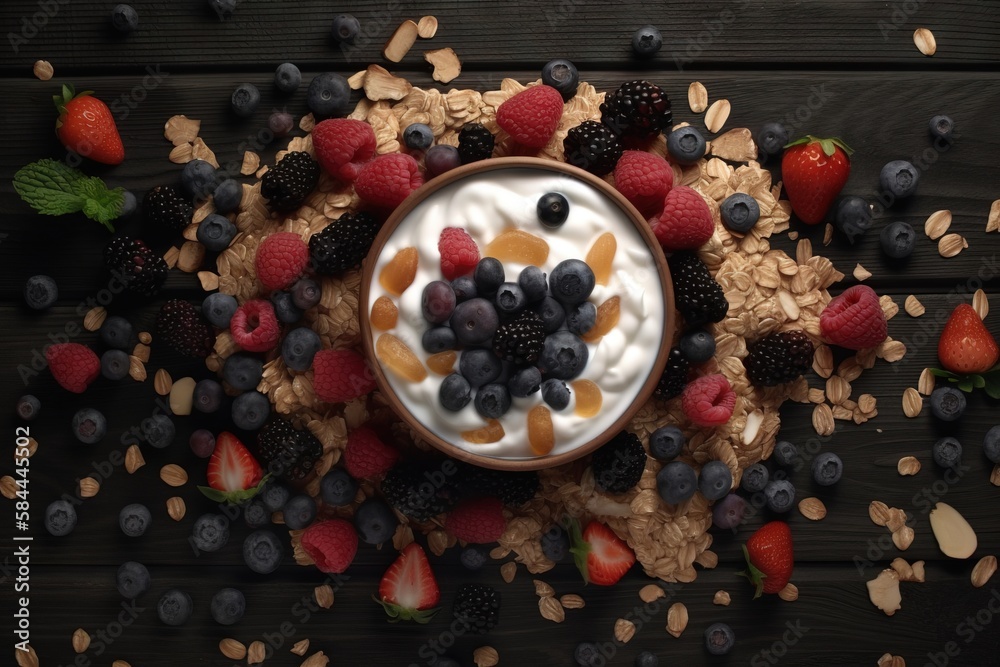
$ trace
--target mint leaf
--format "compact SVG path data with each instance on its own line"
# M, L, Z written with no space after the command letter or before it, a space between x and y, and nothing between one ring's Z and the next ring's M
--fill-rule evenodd
M82 179L74 184L74 189L78 194L86 199L83 209L84 214L89 218L102 224L113 232L114 228L110 223L119 216L124 204L124 189L119 187L110 191L102 180L96 177L88 177Z
M15 190L22 199L40 213L48 215L60 215L79 211L83 209L85 203L84 199L75 189L76 184L85 177L82 173L55 160L44 159L21 168L15 175L13 184Z

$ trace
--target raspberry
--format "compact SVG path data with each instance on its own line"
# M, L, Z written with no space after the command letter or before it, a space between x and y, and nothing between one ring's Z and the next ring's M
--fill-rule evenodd
M702 376L690 382L685 388L682 394L682 407L685 414L692 423L700 427L711 427L727 423L731 417L736 400L736 395L726 377L720 374Z
M650 219L649 224L664 250L668 252L697 249L711 238L715 228L711 211L702 196L695 190L687 186L677 186L669 190L663 202L663 209L660 215Z
M365 425L349 433L343 456L345 467L348 473L356 479L367 479L382 476L398 461L400 455L398 450L382 442L374 430Z
M235 312L230 322L230 331L235 342L244 350L251 352L266 352L275 348L279 341L281 332L273 306L270 302L260 299L244 302Z
M318 161L328 173L345 181L355 181L362 166L374 156L377 144L374 131L368 123L358 120L341 118L321 121L314 128L312 134L313 145Z
M469 543L484 544L495 542L500 538L506 527L506 521L503 514L503 504L499 499L490 497L479 497L460 502L448 515L445 521L445 529L458 539Z
M308 264L309 258L309 246L297 234L290 232L279 232L266 237L258 246L255 262L257 276L266 291L279 290L289 286L300 276Z
M412 156L401 154L388 154L379 156L361 167L354 185L358 196L368 203L379 208L392 209L399 205L409 194L421 186L424 182L417 162Z
M328 403L343 403L370 392L376 387L374 376L361 355L351 350L340 349L338 350L322 350L315 355L313 363L314 374L313 383L314 392L319 399Z
M287 153L273 168L267 171L261 180L261 195L267 199L271 209L279 211L290 211L298 208L318 185L321 170L319 166L308 153L301 151Z
M441 233L438 244L439 251L441 258L441 271L445 278L449 280L471 273L479 262L480 256L478 246L468 233L463 228L447 227Z
M497 108L496 117L497 124L518 142L528 147L537 148L545 147L558 127L563 110L563 102L561 94L555 88L545 85L537 85L528 88L505 101Z
M171 299L164 303L157 317L156 325L158 337L162 339L176 351L186 356L204 358L210 354L214 346L215 338L213 331L190 302L178 299Z
M614 171L615 185L619 192L644 215L658 214L673 184L673 172L668 162L659 156L643 151L625 150Z
M854 285L829 302L820 317L820 325L822 336L827 342L850 349L859 350L877 346L887 338L887 322L877 294L867 285Z
M76 343L63 343L48 346L45 350L45 356L53 376L61 387L74 393L82 393L87 389L88 385L100 375L101 367L99 358L89 347Z
M353 525L344 519L332 519L315 522L301 534L301 545L309 557L313 560L320 571L326 573L342 573L350 566L356 554L359 540Z

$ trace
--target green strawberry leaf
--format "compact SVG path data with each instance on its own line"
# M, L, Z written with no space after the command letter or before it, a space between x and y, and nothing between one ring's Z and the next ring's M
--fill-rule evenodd
M822 149L827 156L833 156L837 147L841 148L847 156L852 155L854 151L839 137L825 138L821 138L811 135L807 135L803 137L788 143L783 147L786 149L795 146L813 143L819 143Z
M421 624L427 624L440 609L439 607L423 610L418 610L408 609L395 604L390 603L380 599L373 594L372 599L383 607L388 617L389 622L394 623L401 621L411 621Z
M974 384L971 378L965 377L958 380L958 388L962 391L966 393L971 393L974 388Z
M204 486L197 487L201 493L214 502L223 503L223 502L234 505L241 504L251 499L259 493L264 487L271 475L267 473L256 486L248 489L226 492Z
M586 584L590 583L587 561L591 548L589 544L583 540L581 527L579 522L574 518L569 521L568 529L570 538L571 548L569 552L573 554L575 564L580 572Z
M928 369L934 376L941 377L952 379L957 377L954 373L941 369L933 368Z
M986 379L981 375L971 375L970 378L975 389L983 389L986 385Z
M737 573L737 575L747 578L755 587L755 594L753 599L759 598L763 592L764 579L768 576L752 563L747 547L743 544L742 549L747 565L747 570Z
M43 159L22 168L15 174L13 186L21 198L39 213L56 216L82 211L86 217L101 223L110 231L115 231L111 221L119 216L124 205L124 188L109 189L100 178L86 176L78 170L52 159Z

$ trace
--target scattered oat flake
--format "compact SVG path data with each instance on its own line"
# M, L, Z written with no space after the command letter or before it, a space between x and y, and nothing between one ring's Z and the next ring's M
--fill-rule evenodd
M500 568L501 576L506 583L510 583L514 580L516 573L516 563L511 561L503 564Z
M488 646L483 646L474 650L473 655L473 660L477 667L495 667L499 662L499 657L498 652L495 648Z
M34 76L40 80L45 81L52 79L54 72L53 66L47 60L39 60L34 63L33 70Z
M899 589L899 575L894 569L884 569L876 579L866 582L871 602L888 616L894 615L900 608L901 597Z
M925 312L925 308L916 296L911 294L906 297L904 304L904 308L908 315L915 318L922 316Z
M709 154L725 160L744 162L757 158L758 151L751 132L746 128L736 128L714 138L711 143Z
M901 656L893 655L889 653L886 653L880 657L876 667L906 667L905 661Z
M909 387L904 390L902 398L902 406L904 415L909 418L916 418L920 413L923 406L923 399L918 391L911 387Z
M907 456L899 459L897 466L898 473L902 476L910 476L915 475L921 470L921 465L919 460L912 456Z
M405 20L400 24L386 43L383 49L383 56L388 60L392 62L397 63L402 60L412 47L416 40L418 35L418 24L411 20Z
M725 124L731 112L731 103L726 99L718 99L708 109L705 116L705 123L708 130L713 134L718 132Z
M667 632L678 639L688 625L689 617L687 608L683 603L677 602L670 606L667 615Z
M170 162L177 164L185 164L194 159L193 154L193 145L190 143L181 143L172 149L169 155Z
M790 582L778 593L779 598L785 601L791 602L798 600L799 592L797 586Z
M639 596L642 601L648 603L660 598L665 597L665 593L662 587L656 584L648 584L639 590Z
M365 94L370 101L391 100L401 100L414 88L405 78L395 76L381 66L373 64L368 67L364 85Z
M853 272L853 276L860 282L862 282L873 275L858 262Z
M819 521L826 517L827 510L823 502L819 498L811 497L801 500L798 504L798 508L801 514L806 518L813 521Z
M421 17L417 23L417 33L420 38L425 39L430 39L434 37L438 28L438 18L429 15Z
M943 236L948 230L952 222L952 213L948 210L940 210L931 214L925 222L924 229L926 235L933 240L937 240Z
M925 368L921 373L918 382L918 392L923 395L928 396L933 392L936 380L934 375L929 368Z
M1000 462L994 466L990 479L991 484L995 486L1000 486Z
M972 585L977 588L984 586L993 576L997 570L997 558L993 555L988 555L981 558L974 567L971 576Z
M727 591L723 590L719 590L714 594L713 601L714 605L724 606L728 606L731 602L731 596Z
M242 162L240 173L243 175L250 175L256 172L260 165L260 156L256 153L252 151L245 151Z
M193 142L200 132L201 120L190 119L183 115L176 115L168 119L164 127L164 137L176 147Z
M932 32L926 28L920 27L915 30L913 34L913 40L918 50L925 56L933 56L936 52L937 47L935 38Z
M304 656L308 650L310 642L309 638L298 641L293 646L290 650L293 654L300 656Z
M939 254L943 257L948 258L956 256L964 249L969 247L966 239L959 234L953 233L944 236L939 240L938 247Z
M220 165L217 160L215 154L200 137L196 137L192 142L192 157L196 159L200 159L209 163L214 167L218 169Z
M708 106L708 93L706 87L700 81L696 81L689 84L688 97L689 107L693 113L701 113L705 111Z
M988 297L982 289L978 289L973 295L972 306L981 319L985 319L989 312L989 302Z
M992 203L986 227L986 232L991 232L1000 230L1000 198Z
M832 241L834 229L832 224L827 223L824 229L823 246L829 246Z
M424 52L424 59L433 66L432 78L436 81L446 84L458 77L462 70L462 65L460 60L454 50L449 47L433 50Z

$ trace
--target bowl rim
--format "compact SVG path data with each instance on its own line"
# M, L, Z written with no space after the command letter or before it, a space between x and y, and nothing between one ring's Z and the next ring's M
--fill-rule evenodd
M612 435L626 428L637 412L651 397L665 368L676 327L673 286L666 258L656 237L642 215L621 193L606 181L584 170L563 162L535 157L520 156L492 158L462 165L435 177L411 193L387 218L377 235L363 263L359 297L359 322L365 355L380 391L394 413L431 445L448 456L481 467L507 471L524 471L546 469L567 463L586 456L608 441ZM649 375L633 401L609 427L574 449L560 454L521 459L507 459L477 454L453 444L433 432L413 415L393 389L376 355L369 317L370 309L369 297L375 267L384 246L401 222L424 200L439 190L467 177L497 170L521 168L546 170L574 177L592 186L614 201L632 222L651 252L661 286L665 319L660 346Z

